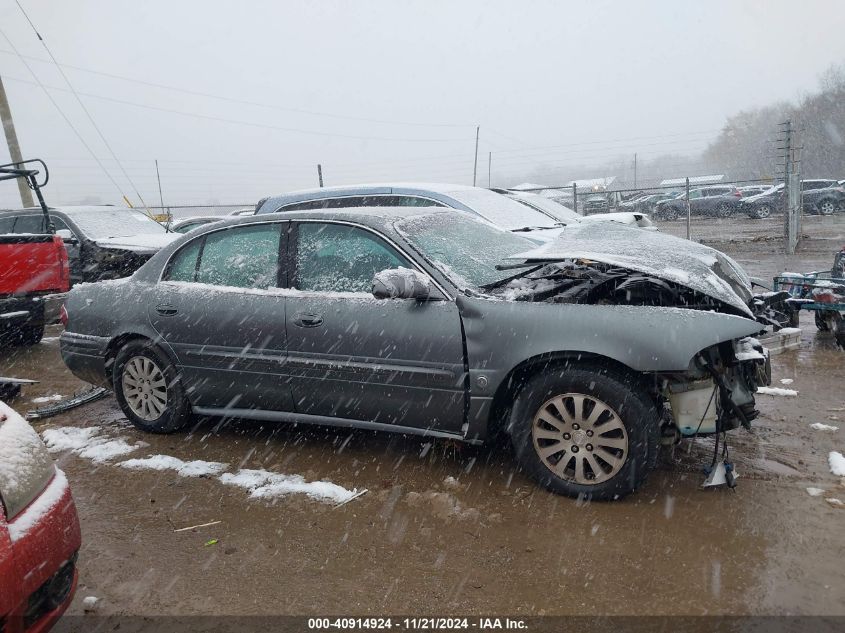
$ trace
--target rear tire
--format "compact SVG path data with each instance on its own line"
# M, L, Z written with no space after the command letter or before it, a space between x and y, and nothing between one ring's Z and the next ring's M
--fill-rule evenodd
M515 401L510 418L509 428L517 459L526 472L541 485L558 494L602 500L621 499L642 485L656 460L660 439L660 418L655 405L634 376L597 366L581 367L563 366L534 376L525 383Z
M734 212L734 208L730 204L723 202L718 205L716 209L717 214L719 218L728 218L732 216Z
M766 219L772 215L771 208L768 204L764 204L754 208L748 215L753 219Z
M134 340L123 346L116 356L113 371L113 382L116 398L124 414L140 430L152 433L171 433L189 424L191 417L191 408L180 381L180 376L165 354L147 340Z

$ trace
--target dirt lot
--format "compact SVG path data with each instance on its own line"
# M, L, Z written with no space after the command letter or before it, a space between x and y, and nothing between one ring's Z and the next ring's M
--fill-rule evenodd
M661 466L639 493L617 503L585 503L545 493L516 471L507 448L475 448L447 442L360 432L242 422L205 422L189 431L169 436L143 435L127 424L112 397L35 424L38 429L99 426L110 436L138 446L129 458L160 454L300 475L370 492L339 508L297 494L262 501L213 477L181 477L173 471L132 471L116 466L118 459L97 463L68 452L56 454L73 487L83 528L79 590L69 613L81 614L83 597L99 596L102 614L505 614L845 614L845 510L832 507L824 497L845 498L845 486L828 471L828 451L845 451L845 428L833 433L810 429L813 421L845 427L845 405L842 386L844 353L804 315L801 348L773 357L774 385L791 378L798 397L759 396L762 414L751 433L733 432L729 445L740 476L737 490L701 490L703 464L708 462L713 445L703 440L666 450ZM796 257L784 258L779 242L751 237L780 232L780 221L695 222L693 237L714 240L756 275L767 278L780 271L829 267L833 252L845 242L845 218L809 218L804 229L809 236ZM42 344L24 352L0 352L0 374L40 379L13 404L20 410L33 408L32 398L72 393L83 386L63 368L58 350L59 327L53 326ZM218 525L176 533L176 528L220 520ZM683 235L681 223L663 223L664 230ZM809 496L807 486L826 490L821 496Z

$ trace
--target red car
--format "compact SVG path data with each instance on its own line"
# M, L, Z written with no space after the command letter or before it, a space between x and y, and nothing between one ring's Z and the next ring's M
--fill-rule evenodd
M0 402L0 632L5 633L40 633L49 630L67 608L73 596L77 581L76 561L81 542L79 521L65 474L56 467L37 433L28 423L4 403Z

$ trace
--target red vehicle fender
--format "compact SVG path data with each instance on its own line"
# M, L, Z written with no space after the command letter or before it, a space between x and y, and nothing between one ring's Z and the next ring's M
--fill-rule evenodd
M0 295L23 295L33 293L68 292L70 280L68 257L62 238L56 235L0 235Z

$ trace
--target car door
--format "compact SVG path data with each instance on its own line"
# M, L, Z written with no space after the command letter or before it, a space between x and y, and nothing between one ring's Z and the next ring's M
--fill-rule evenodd
M293 293L287 300L288 363L296 411L305 414L341 418L358 422L459 432L464 420L466 374L460 316L455 302L442 295L437 300L375 299L371 292L374 273L399 267L418 268L393 244L371 229L342 222L301 221L294 223L289 258Z
M690 212L692 214L701 214L705 212L706 208L706 202L703 190L699 189L690 190L689 196ZM684 196L678 199L685 204Z
M288 222L277 221L225 227L202 235L188 242L174 254L165 269L148 309L150 323L171 348L179 363L183 381L191 403L198 407L292 411L292 399L284 368L286 352L285 299L279 288L279 280L283 275L281 264L287 238Z

